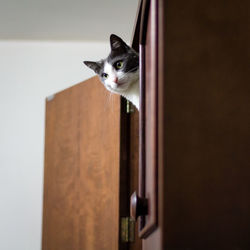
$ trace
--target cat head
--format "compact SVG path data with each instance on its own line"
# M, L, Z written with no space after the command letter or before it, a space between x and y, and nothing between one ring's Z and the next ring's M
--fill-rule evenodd
M119 37L113 34L110 36L110 40L111 52L107 58L96 62L90 61L84 61L85 65L86 65L93 70L99 76L101 81L108 90L115 93L121 93L125 91L139 79L139 58L138 54L131 48Z

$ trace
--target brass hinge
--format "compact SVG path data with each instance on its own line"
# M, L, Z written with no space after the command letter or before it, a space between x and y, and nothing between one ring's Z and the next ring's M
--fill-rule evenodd
M122 217L121 220L121 240L124 242L134 242L135 238L135 220L130 217Z
M134 112L134 108L133 104L129 101L127 99L126 108L126 113L133 113Z

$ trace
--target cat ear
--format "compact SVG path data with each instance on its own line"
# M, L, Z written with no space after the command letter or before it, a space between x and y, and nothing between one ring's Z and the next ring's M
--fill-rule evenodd
M122 52L123 50L125 53L128 47L124 41L119 37L113 34L111 34L110 39L111 50L120 50Z
M84 64L93 70L95 70L93 71L97 74L99 74L99 73L101 69L101 67L100 63L96 62L88 61L84 61Z

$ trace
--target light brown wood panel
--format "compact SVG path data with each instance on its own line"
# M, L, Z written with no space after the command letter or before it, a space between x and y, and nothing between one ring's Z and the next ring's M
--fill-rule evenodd
M46 122L44 192L43 229L43 250L103 250L117 250L119 243L119 176L120 154L120 97L116 95L110 96L96 76L71 88L56 94L54 98L46 103Z

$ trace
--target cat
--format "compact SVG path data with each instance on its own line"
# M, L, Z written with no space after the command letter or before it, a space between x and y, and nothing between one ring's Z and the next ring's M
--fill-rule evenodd
M139 111L139 56L137 52L129 46L119 37L111 33L110 40L111 51L107 58L96 62L92 61L84 61L84 64L93 70L99 77L101 81L104 85L108 91L121 95L134 104Z

